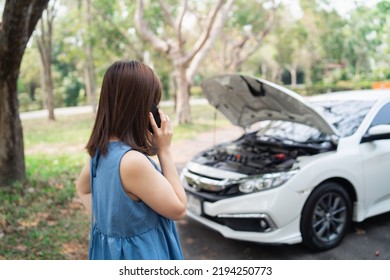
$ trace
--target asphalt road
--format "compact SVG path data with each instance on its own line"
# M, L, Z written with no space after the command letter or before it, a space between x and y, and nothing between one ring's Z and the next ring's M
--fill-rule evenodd
M361 223L354 224L351 230L343 241L338 247L324 252L314 252L310 251L300 244L294 245L268 245L239 241L225 238L220 234L200 224L188 217L184 220L177 222L177 226L179 233L184 255L186 259L195 260L300 260L390 260L390 212L367 220Z
M390 212L379 216L368 219L361 223L354 223L350 231L340 245L334 249L322 252L313 252L304 247L300 244L292 245L268 245L239 241L225 238L219 233L202 225L188 217L181 221L177 222L178 229L185 258L192 260L202 260L206 259L211 260L390 260ZM226 127L217 131L199 134L196 138L191 140L175 141L173 145L174 158L179 171L181 171L185 164L195 153L222 141L228 141L236 138L241 135L242 130L236 127Z

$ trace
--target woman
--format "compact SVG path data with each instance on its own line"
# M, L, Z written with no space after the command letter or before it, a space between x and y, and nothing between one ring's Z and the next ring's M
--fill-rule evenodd
M161 83L151 68L136 61L117 61L108 68L103 79L98 109L93 129L86 147L91 159L83 168L76 184L77 192L83 204L92 214L89 259L183 259L182 253L174 221L183 218L186 214L186 196L174 163L170 149L173 132L169 117L159 108L158 112L162 123L159 127L150 111L153 104L158 104L161 98ZM157 165L149 156L157 155L161 169Z

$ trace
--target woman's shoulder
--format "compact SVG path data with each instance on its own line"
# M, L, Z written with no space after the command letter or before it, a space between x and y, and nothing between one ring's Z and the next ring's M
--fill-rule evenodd
M135 195L135 191L134 188L147 180L154 177L154 173L156 172L156 168L152 165L150 161L145 155L138 151L134 150L131 150L124 154L120 163L120 175L122 182L124 188L127 193L139 198L139 196Z
M130 148L123 156L123 159L126 160L145 160L147 161L148 159L146 155L139 151Z
M121 169L130 170L128 169L138 172L145 169L152 168L150 160L147 156L140 152L136 150L130 149L123 156L121 162Z

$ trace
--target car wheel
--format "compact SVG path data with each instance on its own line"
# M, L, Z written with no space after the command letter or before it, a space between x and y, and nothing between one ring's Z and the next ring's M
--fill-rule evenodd
M352 218L352 207L351 200L346 190L339 184L332 182L327 182L317 187L308 198L303 209L301 219L300 228L304 245L305 245L311 249L319 251L330 249L337 246L341 242L350 226Z

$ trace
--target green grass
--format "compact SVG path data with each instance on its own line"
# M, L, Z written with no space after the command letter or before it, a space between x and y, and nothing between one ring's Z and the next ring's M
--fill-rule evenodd
M28 148L38 144L50 144L54 143L59 144L68 144L66 145L74 144L85 143L89 135L90 135L93 123L93 114L82 114L80 115L56 117L56 121L49 121L46 119L38 119L24 120L22 124L23 126L24 140L25 148Z
M65 117L58 117L55 122L44 119L22 121L24 137L27 177L25 181L12 184L0 188L0 259L87 259L89 226L89 217L83 208L75 192L75 181L82 167L88 158L83 148L89 136L93 123L93 114L85 114ZM178 126L174 128L174 141L192 138L200 133L228 124L227 120L219 114L215 115L215 111L210 105L200 105L191 107L193 123ZM173 108L163 106L163 110L169 115L174 116Z
M85 157L84 155L55 155L36 154L26 157L27 179L23 182L19 182L0 188L0 197L2 202L0 206L0 230L3 236L0 240L0 259L82 259L86 257L89 224L88 217L75 195L74 181L78 174Z

